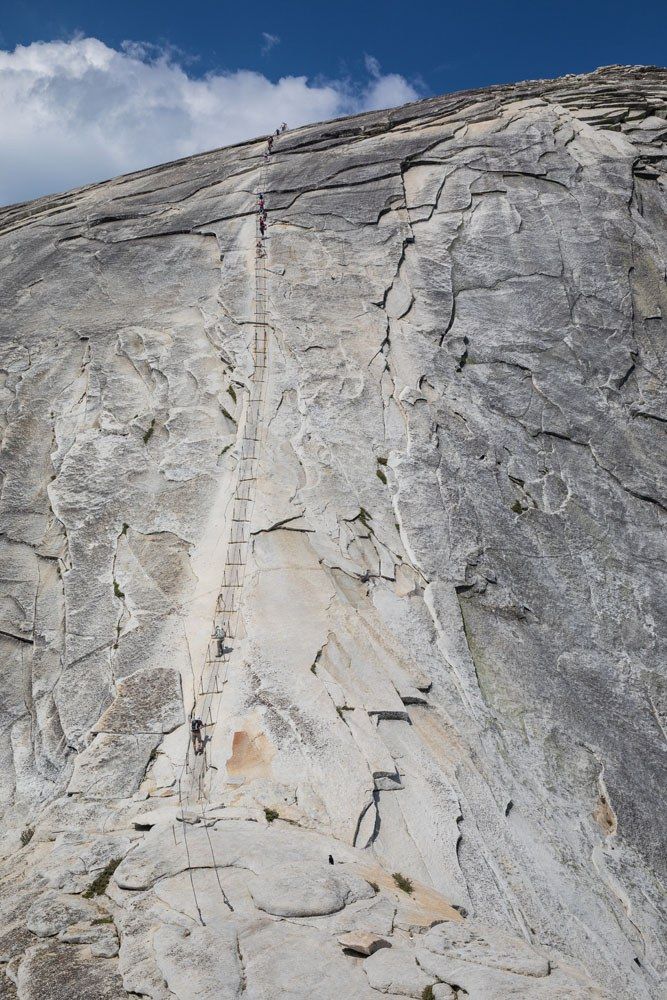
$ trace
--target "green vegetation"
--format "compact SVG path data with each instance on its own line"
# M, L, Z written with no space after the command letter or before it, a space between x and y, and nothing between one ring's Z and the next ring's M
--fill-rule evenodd
M126 535L128 530L129 526L127 523L123 523L122 527L121 532L122 535Z
M386 475L382 469L381 468L376 470L376 474L377 476L384 485L387 485L387 479Z
M83 898L89 899L105 893L110 881L111 877L121 862L122 858L118 858L110 861L82 894Z
M395 872L392 877L397 886L403 891L410 895L413 891L413 885L410 880L399 872Z
M519 514L523 513L524 509L519 500L517 500L512 504L511 508L514 513Z
M153 418L149 427L143 436L143 441L146 445L154 433L155 425L155 418Z
M387 465L387 461L388 461L386 457L378 457L377 460L378 464L385 466Z
M428 985L423 989L421 996L422 1000L434 1000L434 994L432 985Z
M378 893L379 892L379 888L378 884L372 881L368 881L370 882L368 883L374 891L374 892Z
M95 926L97 925L112 924L114 919L108 915L103 917L92 919L91 924Z
M343 712L348 711L354 711L353 707L346 704L340 706L336 706L336 710L340 718L343 718Z
M21 845L25 846L29 843L32 838L34 834L34 827L26 827L22 832L20 836Z
M365 527L370 529L370 525L368 523L369 520L372 520L372 516L361 506L357 518Z
M233 387L230 385L227 390L233 401L236 405L237 400L237 396L235 391Z
M125 595L115 578L114 578L113 582L114 594L116 598L120 599L124 599Z
M274 821L279 818L279 814L276 810L271 808L265 807L264 812L268 823L272 823Z

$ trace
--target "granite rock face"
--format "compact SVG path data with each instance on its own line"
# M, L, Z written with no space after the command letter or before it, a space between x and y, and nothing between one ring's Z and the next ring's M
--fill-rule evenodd
M667 970L664 942L665 620L665 317L667 313L667 72L647 67L610 67L589 75L468 92L289 132L277 139L266 168L260 140L0 211L1 531L0 805L3 837L0 904L0 992L9 997L292 998L391 997L658 998ZM223 673L210 699L205 756L192 765L187 718L201 697L215 611L234 535L256 365L256 195L262 184L269 213L266 266L268 353L244 584ZM367 957L343 943L376 940L389 944Z

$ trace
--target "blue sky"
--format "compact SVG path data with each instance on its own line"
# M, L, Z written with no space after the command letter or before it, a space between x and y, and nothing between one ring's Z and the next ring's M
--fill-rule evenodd
M470 2L419 0L287 0L156 2L53 2L16 0L5 8L0 26L0 203L33 197L262 133L286 117L293 124L399 103L421 96L510 81L587 71L611 63L664 63L667 50L667 5L649 0L634 6L612 0Z

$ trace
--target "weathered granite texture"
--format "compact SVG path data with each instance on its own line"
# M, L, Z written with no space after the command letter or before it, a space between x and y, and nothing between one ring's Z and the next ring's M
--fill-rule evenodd
M0 904L0 992L19 999L306 997L657 998L666 972L663 906L665 737L665 397L667 72L614 66L592 74L464 93L287 133L277 141L268 171L269 366L261 458L239 637L218 699L201 801L188 783L186 720L199 679L221 579L252 355L256 194L263 142L248 143L0 211L2 421L0 763L4 839ZM365 958L338 940L389 943Z

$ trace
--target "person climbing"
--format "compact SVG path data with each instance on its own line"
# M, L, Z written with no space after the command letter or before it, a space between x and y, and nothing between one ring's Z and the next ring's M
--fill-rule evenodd
M265 254L261 239L258 239L256 243L256 253L257 257L264 257Z
M260 193L259 198L259 208L260 214L263 210L264 212L265 204L264 195Z
M278 127L275 132L275 136L278 137L280 136L280 130Z
M331 865L335 864L334 863L334 859L332 855L330 854L329 853L328 859L328 863Z
M204 751L204 741L202 737L202 731L204 727L203 721L200 718L194 717L191 720L191 735L193 748L195 755L201 755Z
M260 216L259 223L259 227L261 236L264 237L266 230L266 221L264 216Z
M287 123L285 122L283 122L281 126L281 131L282 133L286 132L287 128Z
M274 139L273 135L270 135L267 140L268 152L272 152L273 145L274 143Z
M226 633L224 627L220 625L215 626L214 634L217 644L217 657L220 658L224 655L224 642L226 638Z

